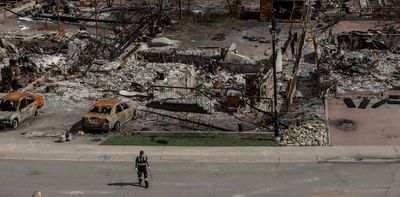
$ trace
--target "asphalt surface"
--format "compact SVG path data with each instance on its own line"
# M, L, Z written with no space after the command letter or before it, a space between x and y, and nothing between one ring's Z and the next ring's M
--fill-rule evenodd
M151 197L168 196L178 197L182 196L221 196L232 197L265 196L372 196L400 196L400 179L398 171L400 164L396 163L210 163L174 162L151 163L153 180L149 189L136 186L136 176L132 168L132 163L126 162L113 162L105 160L96 162L91 161L87 162L83 161L44 161L22 160L0 160L0 196L31 196L34 190L42 191L42 196L111 196L115 197L124 196L147 196Z

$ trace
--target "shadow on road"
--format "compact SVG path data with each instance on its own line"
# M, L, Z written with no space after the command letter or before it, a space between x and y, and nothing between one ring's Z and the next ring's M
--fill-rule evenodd
M10 130L14 130L12 128L8 128L5 124L0 124L0 132L6 132Z
M143 185L141 185L137 182L124 182L120 181L122 182L110 183L106 184L109 186L116 186L121 187L121 190L123 186L133 186L145 188L145 186Z

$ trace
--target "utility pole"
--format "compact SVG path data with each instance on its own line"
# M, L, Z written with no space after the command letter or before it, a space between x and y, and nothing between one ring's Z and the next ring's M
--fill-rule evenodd
M96 39L98 39L98 20L97 5L97 0L95 0L95 12L96 26L95 24L96 28L95 26L96 30Z
M60 0L57 0L57 19L58 17L57 21L58 29L58 33L60 33L60 14L59 10L60 6Z
M190 3L191 5L191 0L188 0L188 5L189 17L191 14L191 6Z
M181 0L179 0L179 19L182 20L182 4Z
M277 101L277 85L276 66L276 35L280 33L280 29L276 26L276 21L274 13L275 11L273 6L274 4L274 2L272 2L272 14L271 27L270 31L272 35L272 46L273 52L272 50L273 56L273 73L274 93L274 137L275 141L280 141L279 124L278 118Z
M159 10L160 14L160 18L162 16L163 8L163 0L161 0L159 1L160 7L160 12Z

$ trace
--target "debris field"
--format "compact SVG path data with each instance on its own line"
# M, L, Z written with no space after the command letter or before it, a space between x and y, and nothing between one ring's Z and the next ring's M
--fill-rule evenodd
M98 143L110 135L133 135L150 132L179 136L179 132L196 131L200 133L228 133L245 132L251 139L274 139L274 114L277 110L280 141L281 145L320 146L332 144L330 128L338 128L338 139L345 139L346 133L339 132L355 129L352 118L335 115L335 120L330 119L329 109L337 105L366 110L373 116L374 111L368 110L388 105L400 104L400 45L399 1L379 1L378 5L371 1L316 0L298 1L280 1L272 6L269 0L255 1L251 0L233 1L212 0L164 1L121 1L20 0L0 2L0 65L1 77L0 90L3 96L16 91L44 96L45 104L38 111L38 115L23 123L16 129L4 128L0 135L0 142L7 142L15 139L32 143L44 143L57 141L60 135L67 133L73 135L71 143ZM135 107L135 115L117 131L107 132L92 132L82 127L82 115L88 112L95 103L101 100L119 100ZM275 40L270 31L273 18L279 30ZM356 119L359 126L368 121ZM278 103L274 103L274 85ZM274 81L274 66L276 71L276 85Z

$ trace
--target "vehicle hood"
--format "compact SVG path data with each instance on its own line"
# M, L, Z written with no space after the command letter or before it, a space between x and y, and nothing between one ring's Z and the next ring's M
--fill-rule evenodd
M0 120L4 119L8 119L15 113L17 112L0 111Z

